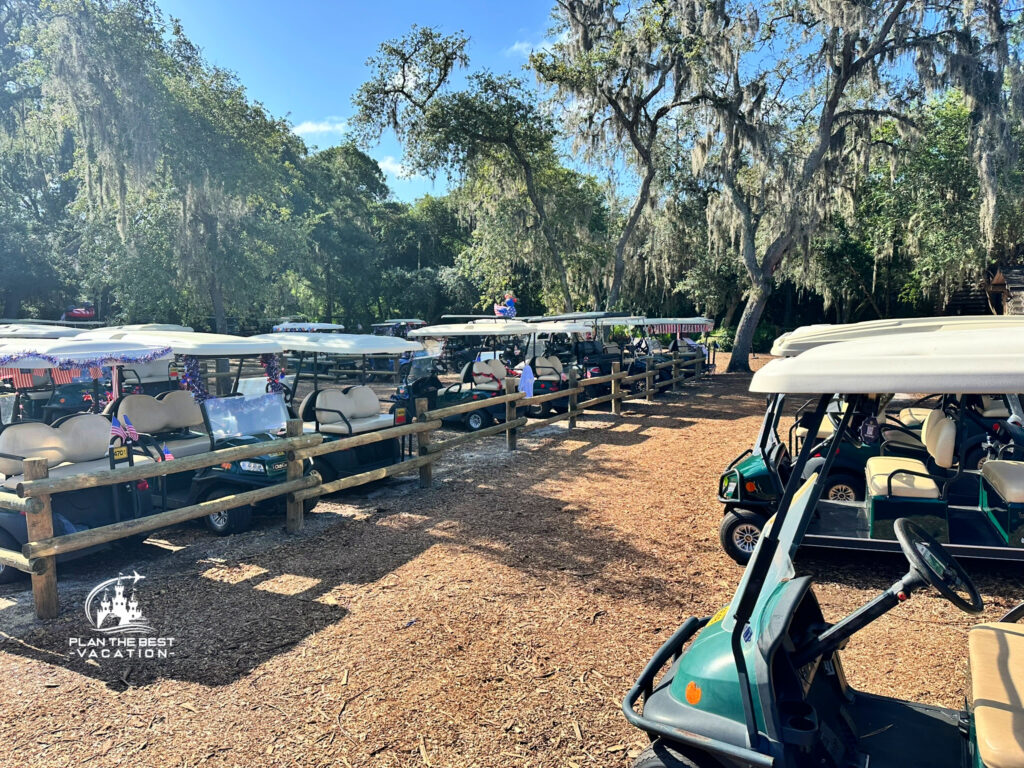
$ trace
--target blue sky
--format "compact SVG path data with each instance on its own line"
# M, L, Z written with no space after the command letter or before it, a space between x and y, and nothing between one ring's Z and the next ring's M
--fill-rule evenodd
M550 24L551 0L419 0L379 0L375 3L339 0L157 0L164 12L181 20L186 33L212 63L236 72L252 99L262 102L275 116L286 116L310 146L327 147L342 141L346 122L352 112L351 97L366 77L365 61L383 40L403 35L412 24L437 27L446 32L464 30L470 37L470 69L487 67L495 71L520 72L530 50L543 42ZM408 201L427 193L444 193L444 182L421 178L401 179L401 147L390 135L377 146L366 148L381 164L395 197Z

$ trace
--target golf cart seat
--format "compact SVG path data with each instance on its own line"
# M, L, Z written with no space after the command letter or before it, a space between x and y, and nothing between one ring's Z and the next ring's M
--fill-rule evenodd
M537 380L548 381L560 381L564 370L561 362L557 357L551 356L537 356L534 361L533 366L534 373Z
M159 398L142 394L127 395L116 401L110 411L111 415L120 418L126 416L139 433L152 436L160 442L165 443L174 456L179 458L203 453L211 450L210 438L205 434L195 434L203 430L203 420L202 411L190 392L183 390L171 390Z
M830 418L822 418L816 434L816 439L823 440L832 436L835 430L835 427ZM801 426L796 428L795 434L801 441L807 438L808 434L808 428ZM844 401L839 407L839 413L845 413L847 406Z
M1009 418L1010 413L1004 401L1000 398L987 395L981 395L981 403L980 414L983 418L1004 419Z
M472 372L473 388L486 391L498 391L504 389L504 380L508 374L505 367L500 361L493 359L473 363Z
M971 699L978 750L982 761L987 768L1021 768L1024 764L1024 628L1021 624L996 622L977 625L968 634L971 687Z
M934 409L923 407L908 407L900 410L898 416L900 422L907 427L914 427L923 424L930 414Z
M983 478L988 482L1004 501L1012 503L1024 504L1024 462L1004 460L991 460L983 463L981 473Z
M891 495L895 497L937 499L941 496L937 482L929 476L929 469L921 460L892 456L870 457L865 464L866 483L868 494L874 497L890 495L889 490L891 477ZM954 460L957 428L954 420L944 417L940 419L929 416L922 431L922 439L929 455L936 465L942 468L952 468Z
M0 433L0 453L12 456L45 458L50 469L49 477L57 477L110 468L107 457L110 435L110 422L100 414L84 413L68 419L56 427L36 422L26 422L10 425ZM0 457L0 473L5 476L4 487L13 490L22 479L22 460ZM145 457L136 456L135 463L149 461Z
M350 435L373 431L394 426L395 418L393 414L381 413L378 397L370 387L364 386L350 387L346 393L337 388L329 388L318 390L306 396L300 407L300 414L308 413L310 407L314 409L315 423L303 425L309 431L317 430L326 434Z

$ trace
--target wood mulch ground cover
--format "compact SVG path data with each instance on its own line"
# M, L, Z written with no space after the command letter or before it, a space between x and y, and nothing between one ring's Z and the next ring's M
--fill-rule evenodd
M300 536L285 537L280 519L262 519L251 533L215 540L193 525L159 533L155 544L61 566L61 617L41 625L30 620L30 597L23 584L0 588L0 766L453 766L625 766L645 742L619 712L621 698L656 648L690 615L709 615L729 600L741 572L720 549L715 485L723 467L754 440L764 401L746 392L748 376L720 374L651 405L634 401L620 420L603 413L588 415L573 433L558 426L520 440L520 451L509 455L498 438L446 455L430 491L401 480L321 503ZM920 594L854 638L844 656L852 684L871 691L951 706L963 703L967 628L975 621L932 594ZM145 573L140 600L159 634L175 637L175 656L163 660L85 662L69 653L69 637L90 635L81 604L89 588L120 571ZM890 584L906 569L901 557L829 555L801 556L797 569L817 575L816 589L828 617L836 620ZM993 618L1024 597L1019 566L972 566Z

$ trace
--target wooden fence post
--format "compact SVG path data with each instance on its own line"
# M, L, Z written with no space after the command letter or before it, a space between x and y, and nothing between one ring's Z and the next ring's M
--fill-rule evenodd
M512 423L517 417L517 405L518 401L511 400L505 403L505 420L506 424ZM517 444L517 428L510 428L506 430L506 444L507 450L512 451L516 450ZM517 380L513 377L505 377L505 394L514 394L517 390Z
M423 489L431 488L432 482L432 462L428 462L419 468L419 487ZM416 434L418 455L422 457L428 455L428 449L431 439L431 431L425 431ZM416 417L417 421L424 421L423 414L427 412L429 408L429 401L425 398L416 398L415 403Z
M55 618L58 613L58 600L56 578L56 557L44 557L45 567L43 574L32 574L31 581L37 617L41 619ZM50 493L37 496L39 503L39 512L31 512L26 515L26 522L28 541L52 538L54 534L51 500ZM23 462L23 476L25 480L36 480L48 478L48 461L44 458L26 458Z
M292 534L300 532L304 525L304 502L295 498L294 493L289 493L286 502L286 532ZM287 454L288 461L287 468L287 480L295 480L301 478L303 474L303 460L296 458L296 451L292 447ZM286 424L286 437L296 437L303 434L303 422L298 419L289 419Z
M578 399L578 395L576 391L578 383L577 373L575 368L571 368L568 377L568 383L570 390L568 409L569 409L568 425L568 429L574 429L576 426L576 418Z
M646 359L646 370L645 383L646 385L645 400L651 403L654 399L655 393L654 387L655 383L655 376L657 372L654 368L655 363L653 356L648 355Z
M611 384L611 408L613 415L621 416L622 409L621 392L621 382L619 378L613 378ZM621 372L621 363L615 360L612 364L611 371L613 375L617 374Z
M678 350L672 352L672 358L671 377L673 381L671 389L672 392L678 392L680 388L678 381L676 381L679 375L679 366L680 356Z

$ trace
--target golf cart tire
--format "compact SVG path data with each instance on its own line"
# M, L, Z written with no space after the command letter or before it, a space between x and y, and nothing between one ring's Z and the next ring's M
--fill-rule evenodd
M0 564L0 584L13 583L28 575L12 567ZM21 552L22 545L17 542L14 537L0 528L0 548L8 549L17 552Z
M552 407L549 401L541 404L532 405L527 408L525 412L527 417L538 419L544 418L551 414Z
M745 566L748 562L751 556L755 545L760 536L766 521L764 515L750 510L739 508L732 508L726 512L720 525L720 541L724 550L737 564ZM756 529L756 537L751 541L752 529Z
M251 527L253 514L252 505L244 505L203 517L203 522L210 531L219 536L225 536L246 531ZM239 491L231 487L218 486L213 489L205 496L204 501L211 501L235 494Z
M707 755L686 755L667 745L663 740L659 739L645 749L637 758L633 764L633 768L721 768L721 763Z
M471 432L475 432L485 428L491 424L493 420L491 416L484 410L472 411L466 415L463 422L467 430Z
M846 472L839 472L830 474L821 495L821 499L827 501L863 501L865 497L865 480L863 476L859 476Z

